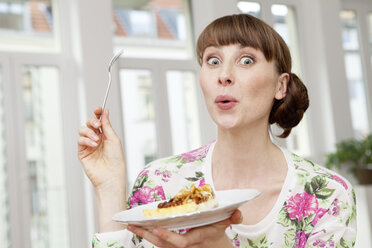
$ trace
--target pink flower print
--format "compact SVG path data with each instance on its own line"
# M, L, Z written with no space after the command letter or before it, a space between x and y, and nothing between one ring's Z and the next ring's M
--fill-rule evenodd
M329 210L329 214L333 215L334 216L338 216L340 212L339 200L336 198L332 203L330 208Z
M307 239L306 234L302 231L297 231L295 237L295 242L293 247L296 248L305 248Z
M342 184L346 191L348 188L348 187L345 181L341 178L336 175L332 175L332 178L338 182Z
M313 243L314 248L315 247L330 248L336 247L335 246L335 245L334 241L325 241L318 239Z
M161 198L163 200L165 200L165 196L163 188L161 186L157 186L153 189L147 186L144 186L136 191L129 199L130 206L133 207L139 204L145 204L150 203L155 201L155 194Z
M233 243L234 247L240 247L240 241L238 239L234 239L236 240L233 240Z
M178 229L178 233L180 234L184 234L191 230L191 228L187 228L185 229Z
M170 177L172 176L172 175L171 171L165 170L166 171L161 171L157 169L155 171L155 175L160 176L162 176L162 179L161 180L165 182L168 182Z
M157 196L161 198L161 200L165 200L166 199L164 191L162 186L156 186L153 190L154 194L155 192Z
M204 186L205 184L205 179L204 178L199 181L199 186L198 187Z
M314 227L319 220L320 219L324 216L324 214L328 212L328 209L318 208L316 212L315 216L311 223Z
M199 160L205 157L207 154L210 147L210 144L203 146L197 149L190 151L186 153L181 154L182 161L183 159L184 161L189 163L192 162Z
M289 199L287 204L285 207L289 215L290 219L297 219L301 222L303 218L305 218L313 214L315 214L318 208L318 202L315 196L306 192L304 192L300 194L297 194Z
M141 173L139 175L139 177L142 177L146 175L147 173L148 175L149 170L145 170L141 171Z

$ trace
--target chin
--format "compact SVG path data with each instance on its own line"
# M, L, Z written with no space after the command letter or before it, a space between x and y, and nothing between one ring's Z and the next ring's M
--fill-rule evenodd
M218 120L217 119L216 123L219 128L226 129L232 129L237 127L238 125L237 126L237 122L236 120L226 119L224 119L220 120L222 119Z

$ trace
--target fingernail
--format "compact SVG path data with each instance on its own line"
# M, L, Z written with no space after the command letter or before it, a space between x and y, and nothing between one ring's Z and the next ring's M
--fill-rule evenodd
M158 236L162 235L161 234L159 230L157 229L153 229L152 233Z
M99 139L100 138L96 135L92 135L91 137L93 140L98 141Z
M97 146L98 144L96 142L90 141L90 144L93 146Z
M100 123L99 124L99 120L98 122L97 120L93 122L94 127L98 127Z

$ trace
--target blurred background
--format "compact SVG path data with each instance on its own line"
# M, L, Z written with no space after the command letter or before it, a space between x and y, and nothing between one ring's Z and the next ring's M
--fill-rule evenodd
M252 1L226 0L78 0L0 0L0 247L64 248L73 247L89 247L93 233L97 231L96 212L94 194L77 158L77 130L92 114L93 109L102 104L108 80L108 64L112 55L121 48L125 52L113 69L113 83L107 104L114 127L123 142L128 168L128 190L145 164L157 158L190 150L215 139L217 131L206 110L198 81L199 67L195 58L195 41L205 26L217 17L235 13L249 13L267 22L284 38L290 48L294 62L293 71L303 79L309 91L311 105L301 123L286 140L276 139L277 143L315 162L325 165L329 160L329 154L336 152L336 144L346 140L359 141L372 132L372 2L368 0L256 0ZM358 234L356 247L365 248L372 247L370 226L372 199L372 190L369 184L362 183L344 166L336 168L354 184L358 201ZM342 158L332 156L333 162L341 162ZM281 131L273 126L274 133Z

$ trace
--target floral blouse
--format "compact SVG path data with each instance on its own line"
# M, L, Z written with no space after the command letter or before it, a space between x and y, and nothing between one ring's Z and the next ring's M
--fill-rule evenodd
M354 190L348 181L332 171L311 162L281 148L287 162L288 170L281 192L273 208L265 218L255 225L231 225L226 230L226 234L231 240L234 247L255 248L277 247L282 248L312 248L316 247L329 248L349 248L354 247L356 232L356 203ZM171 198L182 188L188 189L193 184L200 186L208 183L213 187L211 168L211 158L215 142L187 153L158 160L148 164L139 175L127 202L127 207L131 208L156 201L167 200ZM117 248L151 248L156 247L140 237L133 234L125 229L121 231L95 234L93 238L93 248L100 248L112 247ZM187 230L179 230L180 234Z

